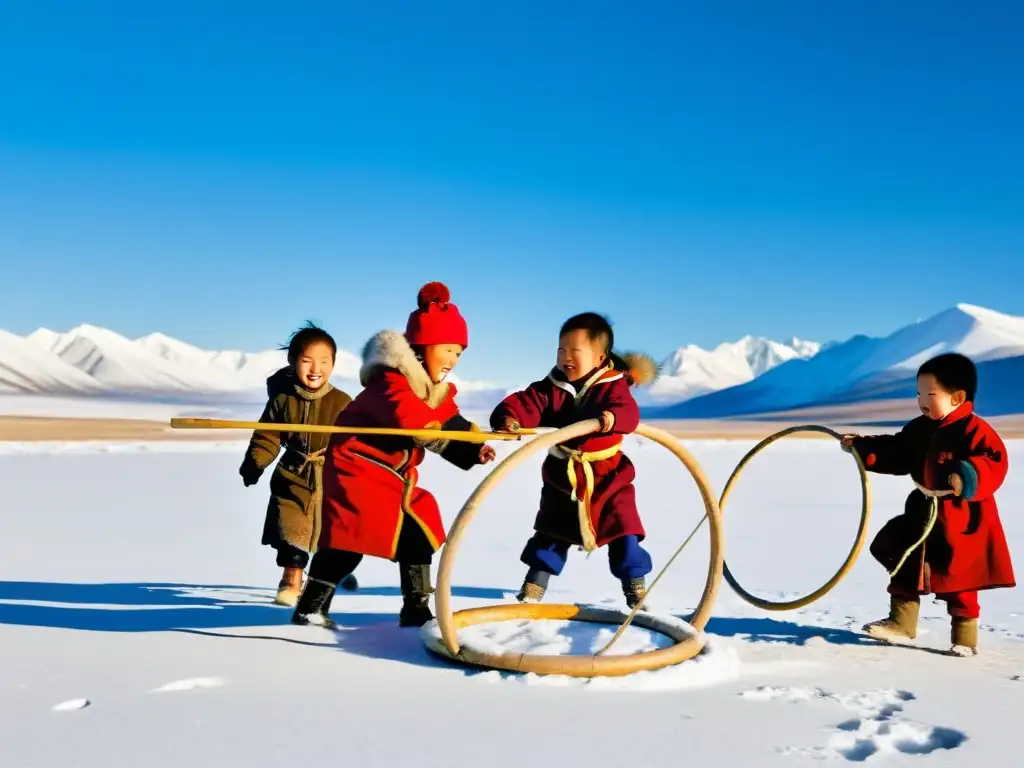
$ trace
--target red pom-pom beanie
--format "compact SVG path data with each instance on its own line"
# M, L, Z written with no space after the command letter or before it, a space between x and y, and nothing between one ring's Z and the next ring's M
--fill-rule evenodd
M449 289L441 282L431 282L421 288L417 297L418 309L412 312L408 319L405 335L411 345L460 344L463 348L468 347L468 330L466 322L455 304L451 303Z

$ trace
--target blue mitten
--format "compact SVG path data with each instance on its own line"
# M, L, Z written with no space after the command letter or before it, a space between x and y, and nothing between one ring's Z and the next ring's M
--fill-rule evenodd
M967 461L960 461L957 473L960 477L963 485L961 497L966 500L972 499L977 492L978 486L978 477L977 472L973 465Z

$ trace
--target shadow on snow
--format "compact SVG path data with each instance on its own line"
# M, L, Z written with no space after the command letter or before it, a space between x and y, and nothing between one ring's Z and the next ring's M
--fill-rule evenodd
M812 638L821 638L830 644L845 645L878 645L879 641L863 634L840 628L829 628L812 625L807 625L765 617L736 618L730 617L711 617L705 629L706 634L727 637L739 637L754 642L769 642L802 645Z
M338 591L331 612L338 625L337 631L294 627L289 623L292 609L272 603L273 590L239 585L195 585L175 583L111 583L89 584L0 581L0 624L105 632L172 632L236 640L261 640L325 648L334 647L354 655L427 667L456 668L471 676L481 671L439 658L424 648L417 629L397 626L398 587L366 586L353 593ZM752 642L778 642L799 645L818 636L830 643L854 645L877 644L872 639L848 630L823 628L770 618L720 618L711 618L705 631L712 636L741 637ZM395 597L395 613L347 611L346 602L359 597ZM454 597L502 601L507 590L476 587L453 587ZM268 627L288 628L283 635L256 634L250 630Z
M192 629L222 629L290 625L291 608L273 604L273 590L237 585L197 585L174 583L110 583L90 584L0 581L0 624L109 632L144 632ZM365 613L345 611L344 602L355 597L400 597L398 587L364 587L354 594L339 590L333 604L332 615L344 626L362 626L389 621L397 624L397 613ZM501 600L505 594L504 590L473 587L453 587L453 595L458 597Z

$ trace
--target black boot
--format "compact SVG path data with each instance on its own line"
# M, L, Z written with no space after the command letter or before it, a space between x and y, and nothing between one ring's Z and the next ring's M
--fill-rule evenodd
M348 573L342 580L339 585L340 588L347 591L357 591L359 587L359 583L357 578L354 573Z
M429 606L429 597L433 591L430 580L430 565L418 565L400 564L400 580L403 603L399 619L399 627L418 627L422 626L434 618Z
M328 615L331 602L335 593L336 585L320 579L309 578L303 591L297 602L291 621L293 624L317 626L331 629L336 628L336 624Z

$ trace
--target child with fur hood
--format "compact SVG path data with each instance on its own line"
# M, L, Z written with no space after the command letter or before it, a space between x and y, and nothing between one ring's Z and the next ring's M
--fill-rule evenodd
M327 614L338 583L367 555L399 562L402 603L399 626L421 626L433 618L428 603L432 591L430 573L433 555L447 538L438 504L432 493L418 486L418 469L429 449L463 470L495 459L494 448L485 444L443 440L421 440L403 436L333 434L324 472L325 495L319 548L310 566L310 578L291 618L294 624L335 627ZM468 327L443 283L429 283L418 292L418 309L410 314L404 335L394 331L381 331L364 346L360 381L364 388L337 418L338 426L468 431L479 429L462 416L455 401L456 386L444 380L468 345Z
M870 546L871 553L889 572L890 615L864 626L865 632L887 643L906 644L916 639L921 594L931 593L946 603L950 621L950 654L970 658L978 653L979 590L1015 587L1014 572L995 497L1009 470L1006 448L994 428L973 411L978 376L974 363L962 354L945 353L926 361L918 370L918 405L922 413L894 434L868 436L848 435L843 438L844 450L855 449L869 471L891 475L909 475L916 487L906 499L904 511L883 526ZM932 530L924 536L933 508L937 514Z
M602 430L551 449L542 469L542 488L534 535L526 544L520 559L529 569L517 598L521 602L538 602L543 598L550 576L562 573L570 546L577 545L590 552L607 544L610 570L619 581L630 609L641 603L646 593L645 577L652 569L651 557L640 544L646 536L635 502L635 466L621 450L623 436L634 431L639 423L639 409L629 387L651 383L658 374L653 360L645 355L615 355L613 330L606 318L594 313L584 313L568 319L560 330L556 365L547 377L506 398L490 415L491 428L504 431L541 427L561 428L593 417L601 420Z
M320 472L330 434L305 432L287 433L257 431L253 434L245 457L239 469L245 487L255 484L284 448L284 454L270 480L271 495L265 518L262 544L275 548L277 565L284 569L275 602L293 607L302 588L302 575L320 534L322 486ZM348 394L333 387L328 381L334 367L337 348L334 338L323 329L309 323L292 335L286 348L288 365L267 378L268 401L259 420L268 423L331 425L351 400ZM354 578L345 586L355 588Z

